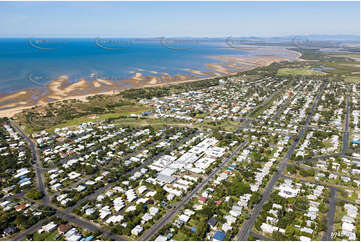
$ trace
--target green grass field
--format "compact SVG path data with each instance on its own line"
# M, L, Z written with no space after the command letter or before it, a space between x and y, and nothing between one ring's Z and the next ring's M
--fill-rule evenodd
M308 68L281 68L280 70L279 68L277 75L281 76L294 75L298 75L311 76L315 75L320 76L326 75L326 73L320 71L312 70Z
M45 232L41 234L37 233L34 233L33 237L34 241L55 241L54 237L57 235L57 230L56 230L51 233L45 233Z
M349 76L345 78L345 81L348 82L353 82L357 83L360 82L360 76L359 75L357 76Z

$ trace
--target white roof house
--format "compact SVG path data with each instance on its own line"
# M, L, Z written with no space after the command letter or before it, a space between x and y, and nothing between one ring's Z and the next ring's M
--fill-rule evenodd
M279 188L279 192L278 195L285 198L289 198L296 197L300 190L299 188L292 188L294 187L290 184L288 184L282 183Z
M147 187L143 185L144 186L140 186L137 190L139 194L143 194L147 189Z
M236 218L230 215L228 215L224 217L226 219L227 223L227 224L231 225L231 224L236 222Z
M300 231L303 232L310 234L314 233L312 232L314 231L310 228L304 227L303 228L302 227Z
M311 241L311 238L304 236L300 236L300 241L307 241L305 242Z
M143 231L143 227L139 225L138 225L134 227L131 231L132 234L136 236L137 236Z
M42 230L46 232L51 232L55 230L57 226L58 225L53 222L49 222L51 223L46 224L48 225L42 226Z
M68 176L69 178L73 180L74 179L79 178L77 177L81 176L81 174L74 171L73 171L69 173Z
M273 232L278 230L278 228L274 226L264 223L261 225L261 230L266 233L272 234Z
M142 223L144 223L152 219L154 217L148 213L145 213L142 217Z
M124 218L122 215L118 215L114 216L114 215L110 217L106 220L105 224L106 222L107 224L111 223L117 223L121 222Z
M154 216L155 215L159 213L159 208L153 207L152 206L149 210L149 213Z
M190 217L184 214L183 214L179 216L179 220L184 221L182 222L187 223L189 221Z
M352 232L355 230L355 226L352 224L347 222L343 222L342 225L342 229L343 231Z

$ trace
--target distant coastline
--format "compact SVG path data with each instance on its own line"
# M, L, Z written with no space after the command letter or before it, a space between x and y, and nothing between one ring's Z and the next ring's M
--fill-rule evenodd
M151 71L152 75L144 75L140 72L137 72L129 79L118 81L114 81L101 78L95 78L92 80L87 80L81 79L75 82L70 82L68 76L64 75L47 83L43 89L37 88L28 88L12 93L0 96L0 117L10 117L23 110L38 105L45 105L50 102L71 99L77 99L85 101L88 96L99 94L112 94L127 89L166 85L208 79L225 76L253 69L262 66L267 66L274 62L289 61L297 60L302 54L283 47L271 48L265 47L251 50L252 55L242 56L208 56L218 61L218 64L210 63L206 65L206 70L202 70L183 68L187 74L179 74L171 75L166 72Z

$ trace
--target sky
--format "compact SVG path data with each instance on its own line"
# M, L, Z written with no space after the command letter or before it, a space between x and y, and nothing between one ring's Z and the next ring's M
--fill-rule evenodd
M0 37L41 37L45 36L83 37L108 36L125 37L194 37L257 36L262 37L296 35L323 34L350 34L359 35L360 27L360 2L355 2L0 2Z

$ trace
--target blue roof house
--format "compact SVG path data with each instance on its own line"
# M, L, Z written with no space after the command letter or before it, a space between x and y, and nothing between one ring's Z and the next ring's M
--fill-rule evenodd
M226 234L222 231L217 231L213 237L213 241L224 241L224 240L226 236Z

